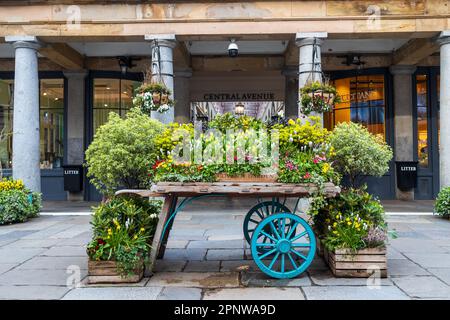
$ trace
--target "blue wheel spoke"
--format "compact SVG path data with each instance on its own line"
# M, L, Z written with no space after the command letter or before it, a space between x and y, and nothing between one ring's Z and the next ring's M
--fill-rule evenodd
M304 248L308 247L310 247L312 246L308 243L294 243L296 244L291 244L292 247L306 247Z
M249 229L248 231L249 233L254 231L256 229Z
M294 253L300 257L305 260L307 260L307 258L303 255L299 253L294 249L289 250Z
M272 269L277 259L280 254L280 252L277 252L277 253L271 262L269 266L269 269ZM275 248L274 250L276 250Z
M285 254L283 253L281 257L281 272L284 273L285 269Z
M290 238L296 229L298 225L298 222L295 222L293 226L291 228L287 236L286 237L287 239L291 239Z
M279 239L280 239L280 235L278 233L278 231L277 231L275 226L272 221L270 221L270 225L274 233L277 237Z
M277 251L276 247L275 249L273 249L267 252L260 256L259 257L260 261L261 260L270 255L276 251Z
M249 221L253 222L253 223L257 224L261 221L253 220L255 219L249 219Z
M261 213L258 208L255 212L261 219L264 219L265 215L264 217L264 213Z
M284 239L286 234L285 231L285 218L282 218L281 225L281 234Z
M292 242L297 240L306 235L307 235L307 231L305 231L303 232L291 239L290 239Z
M293 267L296 269L298 268L295 262L290 253L287 253L288 256Z
M273 243L257 243L256 246L259 247L274 247L277 245Z
M279 241L272 236L263 231L261 231L261 234L274 241L276 242Z

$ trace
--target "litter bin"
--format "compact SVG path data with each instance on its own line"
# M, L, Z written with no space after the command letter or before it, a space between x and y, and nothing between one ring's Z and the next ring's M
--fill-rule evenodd
M417 186L417 167L418 161L396 161L397 182L397 186L399 190L405 191L413 189Z
M83 177L83 167L80 165L65 165L64 167L63 165L64 177L64 189L65 191L74 192L78 192L82 191Z

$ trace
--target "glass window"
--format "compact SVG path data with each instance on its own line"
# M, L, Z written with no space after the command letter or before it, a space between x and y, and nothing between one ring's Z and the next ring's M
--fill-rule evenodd
M12 138L13 114L12 110L13 106L14 86L13 80L0 79L0 168L11 168L12 150Z
M424 167L428 167L429 152L428 147L428 94L427 75L416 75L416 93L417 99L416 103L417 117L417 147L419 166Z
M41 169L51 169L61 167L63 163L64 147L64 79L60 78L56 79L40 79L40 165ZM10 80L0 79L0 164L3 169L12 167L12 143L13 121L13 110L14 80Z
M40 83L40 163L41 169L48 169L59 168L63 165L64 145L64 79L41 79Z
M93 129L95 134L96 129L107 121L109 112L114 112L124 116L132 106L132 102L134 91L137 87L141 85L141 82L132 80L101 78L100 78L94 79L93 104Z
M368 76L361 76L344 78L335 80L333 84L336 88L341 98L341 102L335 105L334 111L324 115L324 124L326 128L331 129L337 124L341 122L354 122L359 123L367 127L370 132L374 134L379 134L385 137L385 109L386 105L385 100L385 88L384 75L372 75Z

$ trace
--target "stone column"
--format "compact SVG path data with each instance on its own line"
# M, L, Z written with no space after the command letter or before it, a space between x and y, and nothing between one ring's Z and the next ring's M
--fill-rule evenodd
M174 86L174 98L176 103L175 108L175 122L182 123L189 123L191 115L190 114L190 79L192 75L192 70L190 69L185 70L175 71Z
M412 74L417 70L415 66L402 65L390 66L390 71L393 76L394 111L395 145L395 161L413 161L414 157L414 143L413 139L414 135L413 129L412 96ZM414 190L406 191L402 191L396 188L396 198L402 200L414 200Z
M315 32L311 33L296 33L296 44L299 48L299 84L298 82L299 89L303 88L308 82L322 81L321 52L322 39L327 38L327 32ZM305 117L300 112L299 108L299 117Z
M440 170L440 186L441 188L450 186L450 29L442 32L439 38L440 48L440 144L439 148Z
M298 106L299 95L298 76L298 67L294 66L288 66L281 72L285 77L285 118L297 118L299 113Z
M174 34L157 34L153 35L145 35L145 40L151 41L152 65L152 77L159 81L163 82L166 87L171 91L171 98L174 98L173 50L176 45L176 39ZM152 118L156 119L164 123L169 123L174 121L174 108L171 108L170 110L164 113L152 112Z
M67 111L66 115L67 121L67 146L65 164L72 165L82 165L84 160L84 147L85 119L85 79L87 75L87 70L79 70L77 71L65 71L64 75L67 79ZM76 193L68 192L68 200L75 201L83 201L83 192Z
M35 36L7 36L4 41L12 43L15 50L15 68L14 91L13 126L13 150L12 161L13 179L22 179L26 187L35 192L40 192L41 188L40 163L40 134L39 127L40 123L39 108L39 86L38 63L37 50L41 45Z

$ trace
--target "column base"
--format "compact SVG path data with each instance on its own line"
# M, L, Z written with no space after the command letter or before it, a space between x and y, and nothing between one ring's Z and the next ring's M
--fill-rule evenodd
M408 201L413 201L414 199L414 190L405 191L399 190L401 189L396 189L396 198L397 200Z

